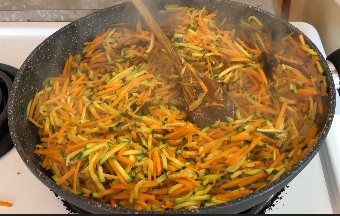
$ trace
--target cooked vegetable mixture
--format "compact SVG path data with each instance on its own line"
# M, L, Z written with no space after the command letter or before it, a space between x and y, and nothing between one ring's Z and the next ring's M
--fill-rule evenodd
M253 16L233 24L228 17L223 20L218 20L216 14L200 9L167 5L161 12L169 18L162 23L162 27L187 63L186 67L198 74L204 74L213 79L218 79L230 93L236 105L236 117L221 119L208 127L200 128L186 120L186 111L182 105L180 78L165 51L150 30L140 22L132 27L117 25L98 35L91 41L85 43L82 51L69 57L60 76L47 78L41 91L36 93L28 105L27 119L39 128L40 141L36 146L35 153L42 156L42 166L51 172L55 182L75 193L107 204L140 210L158 211L196 208L222 203L246 195L274 181L290 169L307 154L318 138L317 116L323 114L322 97L326 95L326 82L318 55L305 41L303 35L286 34L282 39L274 39L259 19Z

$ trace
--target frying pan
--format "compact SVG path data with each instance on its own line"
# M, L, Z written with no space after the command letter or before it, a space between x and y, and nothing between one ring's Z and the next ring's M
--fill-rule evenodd
M49 175L40 165L39 157L34 153L35 145L39 139L36 127L25 119L26 108L29 101L42 87L43 80L48 77L59 75L69 54L73 54L81 50L85 42L93 39L95 35L110 27L115 23L127 22L136 23L140 18L137 11L131 3L127 2L98 11L73 22L54 33L33 50L21 66L13 83L8 106L9 128L13 142L21 158L33 174L46 186L70 203L90 213L107 213L114 214L137 213L154 213L156 212L137 211L120 207L114 207L94 201L73 193L56 184ZM149 6L153 5L156 11L160 10L167 4L176 4L201 8L205 6L208 11L218 11L218 16L227 16L231 15L236 21L251 15L258 17L267 26L274 36L279 37L288 33L303 34L308 44L317 52L321 60L321 64L324 69L328 87L328 95L323 101L324 115L319 117L318 121L320 125L318 133L320 134L319 139L309 153L290 170L276 180L266 186L247 195L221 204L189 210L173 211L169 213L239 213L266 200L282 189L301 172L317 153L324 141L331 126L335 110L335 90L332 77L326 61L316 46L299 30L289 23L269 13L248 5L225 0L164 0L160 1L147 2Z

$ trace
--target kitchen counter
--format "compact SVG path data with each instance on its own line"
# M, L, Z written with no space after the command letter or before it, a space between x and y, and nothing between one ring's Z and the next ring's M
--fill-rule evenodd
M101 9L109 7L113 5L128 1L129 0L71 0L73 1L65 0L0 0L0 22L47 22L60 22L64 21L71 22L86 15L94 12ZM272 0L258 0L254 1L250 0L233 0L235 1L247 4L254 6L274 14L274 8Z

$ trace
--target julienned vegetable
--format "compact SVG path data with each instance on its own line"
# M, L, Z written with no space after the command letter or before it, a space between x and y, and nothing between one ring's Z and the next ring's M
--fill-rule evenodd
M83 50L74 55L70 55L60 76L47 78L43 84L43 89L28 103L27 118L39 128L40 141L36 146L35 153L42 156L42 166L51 172L56 183L80 195L116 206L155 211L184 209L217 204L243 196L274 181L291 168L308 153L318 136L318 130L315 120L316 116L323 113L322 97L326 95L326 81L317 55L304 41L303 35L288 34L280 40L274 40L259 19L253 16L235 23L227 18L218 22L215 13L209 13L205 10L168 5L161 13L169 19L163 24L165 32L172 32L172 40L189 66L199 74L205 73L209 78L221 80L229 91L237 107L235 119L225 118L206 128L199 128L187 121L181 98L179 79L166 53L150 31L140 24L132 28L111 28L84 44ZM264 66L263 54L275 53L270 78Z

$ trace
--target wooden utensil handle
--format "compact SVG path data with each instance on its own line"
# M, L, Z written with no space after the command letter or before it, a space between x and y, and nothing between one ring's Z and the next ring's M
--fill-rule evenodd
M149 11L146 7L142 2L141 0L132 0L132 2L139 12L143 17L146 22L160 42L166 50L175 66L178 71L181 71L183 67L182 60L182 59L178 53L172 45L171 42L163 32L152 15L151 15Z

